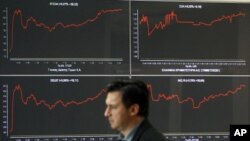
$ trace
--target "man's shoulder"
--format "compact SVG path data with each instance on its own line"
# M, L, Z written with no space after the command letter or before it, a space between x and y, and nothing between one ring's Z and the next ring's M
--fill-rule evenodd
M149 121L145 120L146 121L143 121L141 125L139 127L137 132L135 136L136 139L137 137L139 141L166 141L166 140L163 134L161 133L151 125Z
M149 141L153 140L151 141L166 141L166 139L163 134L158 131L153 127L150 127L152 128L148 128L147 131L146 129L142 136L142 141L144 139Z

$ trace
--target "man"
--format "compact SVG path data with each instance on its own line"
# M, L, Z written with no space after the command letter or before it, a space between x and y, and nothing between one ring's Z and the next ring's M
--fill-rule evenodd
M125 80L116 81L108 85L106 90L107 94L106 101L106 109L104 115L108 120L112 129L119 131L121 135L121 140L126 141L166 141L165 137L152 126L149 122L147 118L149 113L149 92L145 83L141 81Z

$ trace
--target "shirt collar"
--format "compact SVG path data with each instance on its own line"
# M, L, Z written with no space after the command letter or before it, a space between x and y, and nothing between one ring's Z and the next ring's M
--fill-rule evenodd
M142 122L144 119L137 124L136 125L130 132L127 137L124 137L121 133L119 137L121 141L132 141L133 138L135 133L137 130L139 126Z

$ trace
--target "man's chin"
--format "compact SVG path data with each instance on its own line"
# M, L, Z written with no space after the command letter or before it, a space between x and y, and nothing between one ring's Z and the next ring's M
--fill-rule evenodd
M110 125L111 129L117 129L115 127L111 125L111 127Z
M111 129L115 129L113 130L117 129L117 127L111 124L110 125Z

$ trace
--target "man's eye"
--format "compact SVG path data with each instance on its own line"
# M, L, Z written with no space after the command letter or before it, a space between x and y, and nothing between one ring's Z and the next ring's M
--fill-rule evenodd
M116 107L118 106L112 106L109 108L114 109L118 108Z

